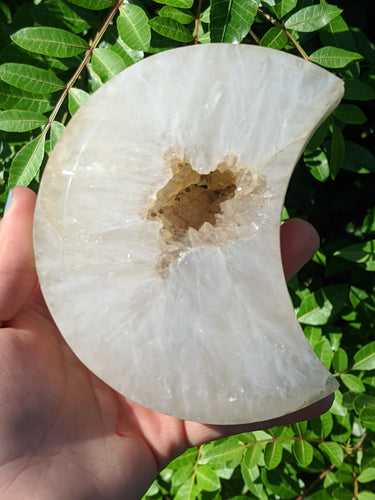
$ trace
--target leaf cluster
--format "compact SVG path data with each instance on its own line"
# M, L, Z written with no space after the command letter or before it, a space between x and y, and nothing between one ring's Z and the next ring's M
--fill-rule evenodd
M36 190L46 161L69 120L89 96L119 72L150 55L179 46L196 43L246 43L286 51L325 67L345 81L345 96L338 108L316 131L303 154L290 183L282 219L297 216L307 218L316 226L321 236L321 248L309 265L289 282L289 290L297 316L315 352L341 384L331 411L319 418L295 425L244 434L189 450L161 473L146 495L148 499L205 500L258 498L263 499L375 499L375 338L375 214L374 191L375 168L374 113L375 81L375 50L369 18L370 0L161 0L33 0L9 3L0 0L0 211L4 205L9 189L16 185L27 185Z

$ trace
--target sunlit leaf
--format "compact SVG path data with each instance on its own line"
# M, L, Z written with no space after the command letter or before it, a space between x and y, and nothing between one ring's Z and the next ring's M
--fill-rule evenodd
M313 458L313 448L310 443L303 439L298 439L293 442L293 453L298 463L303 467L307 467L312 462Z
M42 126L46 124L48 120L43 114L31 111L21 110L8 110L0 112L0 129L9 132L24 132L33 130Z
M263 445L258 443L254 444L251 444L247 449L243 460L245 464L248 469L251 469L257 465L259 461L260 457L262 453Z
M282 459L283 450L282 443L276 439L266 444L264 451L264 462L267 469L271 470L277 467L280 463Z
M241 460L244 450L244 444L240 441L238 437L235 436L217 445L212 448L203 451L201 457L200 463L221 464L237 459Z
M125 69L126 66L122 58L117 54L109 49L105 48L98 48L93 51L91 62L93 70L96 72L104 83L120 72Z
M328 46L326 46L319 49L312 53L309 57L315 63L327 68L342 68L346 66L352 62L363 59L361 55L355 52L345 50L345 49Z
M220 480L216 473L210 466L206 465L201 465L197 467L196 472L197 485L200 490L211 491L215 491L219 489L221 485Z
M5 63L0 66L0 78L8 84L31 93L40 94L44 94L56 92L63 89L65 85L53 72L29 65L17 63Z
M151 32L147 15L143 9L137 5L129 4L124 4L121 6L119 15L117 18L117 27L120 36L126 45L132 49L141 51L145 51L149 48L151 37Z
M44 134L27 143L16 155L12 163L9 176L9 187L20 186L28 186L37 174L43 160L44 152L44 142L45 144Z
M308 294L302 301L297 316L300 322L304 324L315 325L323 325L338 316L347 299L349 290L347 286L343 285L329 285L329 286Z
M357 377L351 374L342 374L340 378L344 385L351 391L356 393L360 393L365 391L365 387L362 381Z
M254 21L260 0L211 0L210 23L211 42L240 43L249 31Z
M260 46L264 46L275 49L280 50L286 47L288 40L287 36L283 30L277 27L272 27L267 31L261 39L259 43Z
M325 4L327 5L316 5L305 7L291 15L285 22L285 27L296 31L305 32L311 32L316 31L324 26L333 19L341 14L342 10L335 6Z
M63 58L73 57L88 49L88 45L86 41L77 35L68 31L59 28L45 27L30 27L22 29L11 35L12 41L24 49L36 53L54 57Z
M191 32L183 25L177 21L173 19L160 17L156 17L148 21L152 29L164 37L169 38L176 41L185 43L193 41L193 36Z
M69 92L68 105L69 111L73 116L75 113L88 98L89 94L81 89L73 88L71 88Z
M50 95L40 95L27 92L0 81L0 101L2 109L18 109L44 113L52 109L53 109L55 103L52 100Z
M333 366L336 373L340 373L348 369L348 358L347 354L344 349L340 348L335 351L333 359Z
M373 341L361 348L354 356L354 364L352 369L357 370L370 370L375 369L375 341Z
M318 147L312 154L304 154L304 161L306 165L310 170L311 174L318 180L322 182L326 181L330 175L330 171L329 162L326 153Z
M284 17L292 10L296 7L298 0L281 0L280 2L276 3L273 9L279 19L281 19Z
M343 454L344 456L343 450L339 444L335 442L323 442L318 445L319 449L324 453L330 462L331 463L337 467L340 467L343 461Z
M53 121L50 128L50 146L51 152L65 129L64 125L59 122L55 121Z
M175 20L182 24L188 24L195 21L195 16L188 10L177 9L177 8L170 6L164 6L163 8L159 10L158 14L162 17L167 17Z

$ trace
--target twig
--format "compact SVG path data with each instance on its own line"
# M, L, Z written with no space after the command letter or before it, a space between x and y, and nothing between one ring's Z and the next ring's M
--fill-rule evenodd
M305 60L310 61L309 57L308 56L300 45L292 36L289 32L284 26L269 15L258 8L257 10L258 14L259 14L276 27L283 31L296 48L300 54Z
M199 0L195 17L195 29L194 44L198 44L198 33L200 16L202 3L202 0Z

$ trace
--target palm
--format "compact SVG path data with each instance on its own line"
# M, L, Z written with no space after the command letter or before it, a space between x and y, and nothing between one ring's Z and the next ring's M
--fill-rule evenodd
M188 446L197 444L232 433L309 417L326 410L329 401L287 419L250 426L233 427L207 426L191 422L186 422L150 411L122 397L92 374L76 357L67 345L52 320L39 290L35 291L36 277L32 252L31 237L32 212L35 201L32 193L22 189L17 191L19 208L12 206L0 227L0 241L7 242L0 250L4 258L0 260L0 318L3 322L0 337L0 443L0 498L73 498L69 492L74 492L74 498L119 498L126 492L126 498L140 498L158 471ZM289 254L296 267L290 266L289 275L309 256L298 257L290 247ZM4 238L4 232L9 236L9 226L15 232L11 238Z

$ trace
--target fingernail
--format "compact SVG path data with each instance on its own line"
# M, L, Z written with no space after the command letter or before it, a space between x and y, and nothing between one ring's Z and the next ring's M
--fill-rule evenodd
M2 213L6 214L5 213L9 207L9 206L11 202L12 194L12 190L10 190L8 194L7 200L4 208L4 212Z

